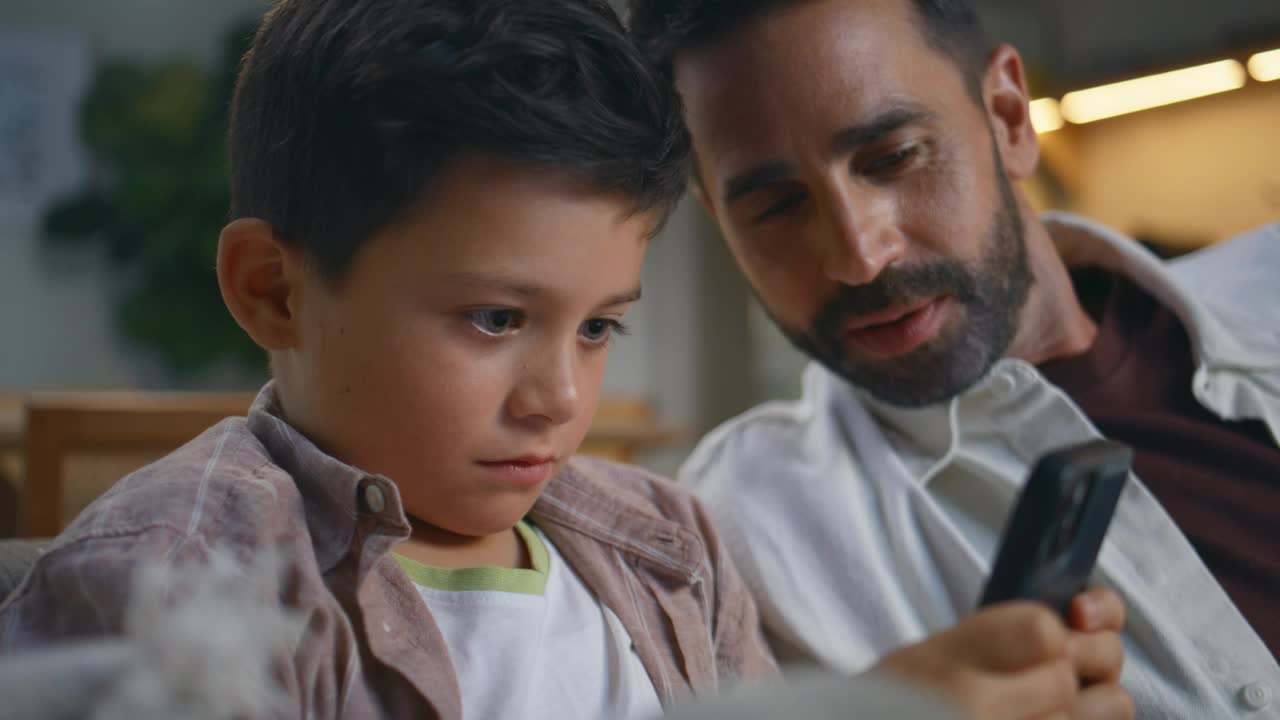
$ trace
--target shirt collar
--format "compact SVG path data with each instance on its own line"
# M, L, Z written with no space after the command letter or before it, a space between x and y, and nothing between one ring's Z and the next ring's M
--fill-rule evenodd
M1042 220L1064 262L1070 267L1093 265L1127 277L1175 314L1188 332L1197 364L1212 367L1220 366L1269 368L1275 365L1275 358L1258 352L1231 332L1208 308L1183 286L1167 264L1132 239L1113 229L1074 214L1055 211L1044 214Z
M958 453L965 438L976 432L998 432L999 418L1014 412L1029 388L1041 384L1041 378L1035 367L1020 359L1004 358L997 361L987 374L966 391L948 400L921 407L902 407L880 400L861 388L855 387L824 369L820 370L832 386L828 391L852 395L877 421L912 477L928 481ZM964 438L961 432L962 423L965 428Z
M410 528L396 485L386 477L364 472L335 458L319 448L285 419L275 386L272 380L262 388L250 408L247 419L249 429L267 449L272 461L292 477L302 497L309 530L320 568L326 573L352 551L358 520L364 515L380 526L379 532L370 534L360 552L362 558L377 558L409 535ZM372 564L361 561L362 576Z
M638 503L629 500L622 484L609 475L616 472L639 473L640 469L614 465L587 458L576 458L564 466L547 486L530 513L534 522L549 535L558 547L584 538L591 544L611 546L632 556L670 577L686 582L694 582L701 573L705 550L700 539L681 525L662 517Z

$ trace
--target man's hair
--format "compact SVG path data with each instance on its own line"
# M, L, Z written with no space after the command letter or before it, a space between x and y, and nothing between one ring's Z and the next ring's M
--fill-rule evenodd
M685 189L690 145L676 91L652 71L605 0L280 0L264 17L241 66L229 119L231 217L257 217L269 222L282 241L302 249L329 281L339 281L362 242L427 201L451 162L468 153L496 157L578 178L592 189L627 200L633 212L654 212L659 227Z
M674 57L682 51L712 43L762 15L810 0L628 0L628 23L633 36L641 46L648 60L670 78ZM948 56L958 67L970 93L981 98L980 80L989 49L979 17L971 0L909 0L919 21L923 36L930 46Z

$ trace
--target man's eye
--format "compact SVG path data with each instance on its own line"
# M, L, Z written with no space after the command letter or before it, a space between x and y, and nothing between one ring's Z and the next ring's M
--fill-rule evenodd
M614 333L622 335L627 334L627 329L620 321L606 318L594 318L587 321L581 326L580 333L584 339L593 344L605 344Z
M783 215L797 207L804 201L805 197L804 193L792 193L783 197L758 214L753 218L753 222L761 222L777 216Z
M474 311L467 314L469 320L479 331L492 336L502 336L518 330L523 324L523 316L519 311L506 309L493 309L487 310Z
M872 161L865 166L863 172L867 174L880 174L892 172L900 168L917 155L919 146L912 145L898 149L894 152L881 156Z

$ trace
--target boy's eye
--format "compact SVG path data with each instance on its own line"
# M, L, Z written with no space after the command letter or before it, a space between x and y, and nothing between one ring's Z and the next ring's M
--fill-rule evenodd
M518 330L523 324L523 316L519 311L506 309L491 309L471 312L467 314L469 320L479 331L492 336L501 336Z
M587 321L581 326L580 333L584 339L593 344L602 344L608 341L613 333L626 334L626 330L620 321L605 318L594 318Z

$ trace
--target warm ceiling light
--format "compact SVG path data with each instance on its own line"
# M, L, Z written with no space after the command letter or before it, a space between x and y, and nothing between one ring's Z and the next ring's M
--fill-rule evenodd
M1280 49L1255 54L1248 61L1249 72L1255 80L1262 82L1274 81L1280 78Z
M1071 123L1085 123L1237 89L1246 83L1245 68L1236 60L1223 60L1217 62L1144 77L1069 93L1062 98L1061 113Z
M1034 130L1038 133L1047 133L1061 128L1064 124L1064 120L1059 110L1059 102L1053 98L1043 98L1035 100L1030 103L1030 117Z

